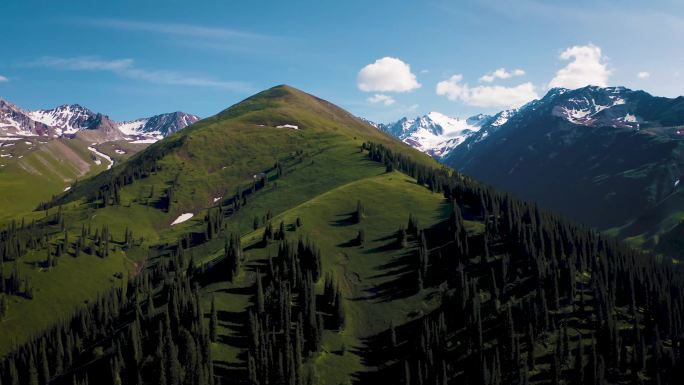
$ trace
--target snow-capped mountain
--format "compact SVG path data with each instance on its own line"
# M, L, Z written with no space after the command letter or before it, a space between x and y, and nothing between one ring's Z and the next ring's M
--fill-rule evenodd
M621 87L597 87L591 86L573 90L558 88L552 89L543 97L506 114L500 113L501 124L490 124L468 138L441 160L456 169L479 180L551 209L556 210L572 218L599 228L619 227L650 210L680 188L684 167L684 97L672 98L656 97L642 91L636 91Z
M44 136L51 135L53 128L44 124L44 123L31 119L25 112L13 104L0 99L0 136Z
M98 118L97 114L77 104L71 105L63 105L53 109L29 111L28 116L35 121L40 122L51 127L55 127L58 135L67 134L74 134L80 130L89 129L93 129L102 119L102 117Z
M569 90L560 88L551 90L544 99L554 103L551 114L562 118L574 124L588 126L608 126L638 129L643 121L643 117L637 117L634 102L635 97L641 96L639 92L632 91L622 87L609 87L605 88L595 87L588 87L578 90Z
M431 112L413 119L403 118L395 122L387 124L376 124L372 123L375 127L388 133L417 149L437 158L443 157L454 148L478 131L492 119L488 115L479 115L466 119L450 117L438 112Z
M169 113L157 115L149 118L144 118L126 122L119 123L118 127L125 135L136 136L150 136L160 139L176 132L200 120L198 116L178 111L178 112Z
M106 115L94 112L77 104L64 105L51 109L26 111L0 98L0 136L8 137L19 136L40 136L50 138L81 136L89 141L98 142L117 140L128 140L143 143L150 143L167 136L198 121L200 117L182 112L176 112L157 115L128 122L117 122L112 120Z
M529 120L539 116L544 116L550 119L558 119L574 126L595 127L606 127L636 130L648 127L667 125L678 119L674 114L666 115L663 122L657 111L649 107L652 99L661 101L666 98L655 98L642 91L633 91L623 87L600 87L590 86L574 90L558 88L551 89L542 99L532 101L519 108L502 111L493 115L480 114L467 119L454 118L435 112L414 119L404 118L390 124L378 124L370 122L374 126L398 138L408 144L439 159L446 159L453 150L462 145L468 150L498 130L510 127L525 126Z

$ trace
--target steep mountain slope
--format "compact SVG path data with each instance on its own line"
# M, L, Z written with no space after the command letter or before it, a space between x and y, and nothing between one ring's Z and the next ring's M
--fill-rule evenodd
M41 122L34 120L30 117L22 110L13 104L0 99L0 133L3 137L12 136L50 136L54 135L54 129Z
M7 220L33 209L41 202L48 200L68 189L73 182L106 169L109 162L87 149L92 147L90 142L85 142L79 139L61 139L48 140L33 136L27 136L20 140L0 141L0 207L0 220Z
M572 218L601 229L620 227L633 221L657 205L678 188L676 181L684 174L683 138L677 126L684 124L684 98L670 99L653 97L642 91L633 91L620 87L605 88L588 87L576 90L553 89L542 99L528 104L513 114L505 124L480 131L480 135L468 139L443 161L467 174L524 198L536 201L541 205L558 211Z
M100 383L177 384L249 383L254 384L436 383L511 384L660 382L678 384L683 353L676 347L683 327L684 277L668 260L659 261L493 190L452 171L326 101L287 86L278 86L260 93L159 142L94 177L82 181L21 222L10 224L0 236L8 310L1 313L0 350L5 356L0 366L3 383L80 383L97 378Z

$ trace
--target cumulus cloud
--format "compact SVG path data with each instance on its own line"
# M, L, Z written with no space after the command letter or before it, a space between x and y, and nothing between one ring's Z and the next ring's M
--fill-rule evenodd
M492 83L497 79L507 79L513 77L521 76L525 75L525 71L521 69L516 69L510 72L504 68L500 68L490 73L488 73L479 78L480 82Z
M645 71L642 71L638 73L637 76L639 79L647 79L651 77L650 73Z
M560 54L560 59L565 60L572 60L567 66L559 70L554 77L549 83L549 88L560 87L574 89L590 85L605 87L608 83L611 72L606 63L605 58L602 54L600 47L590 44L589 45L575 46L568 48Z
M122 59L108 60L92 57L43 57L26 65L30 67L38 67L77 71L97 71L110 72L122 77L146 82L167 85L198 86L221 88L235 91L244 92L250 91L248 84L240 82L218 80L176 71L162 70L152 70L140 68L136 66L133 59Z
M437 95L444 96L453 101L460 101L469 105L481 107L502 107L507 108L518 107L526 103L539 97L533 84L529 82L510 87L498 86L484 86L470 87L467 83L462 83L463 77L461 74L456 74L445 80L438 83L436 89Z
M386 106L389 106L395 103L396 101L394 98L388 95L382 94L376 94L366 99L371 103L376 104L382 104Z
M414 90L422 86L416 79L416 75L411 72L410 66L399 59L390 57L384 57L377 60L373 63L367 65L359 71L357 78L357 85L360 90L367 92L406 92Z
M10 80L7 77L0 75L0 83L7 82Z

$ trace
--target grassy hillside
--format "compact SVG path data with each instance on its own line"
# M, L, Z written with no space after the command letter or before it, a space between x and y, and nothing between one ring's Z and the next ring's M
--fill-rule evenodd
M359 356L350 352L361 344L361 340L380 332L392 324L399 325L423 312L429 312L436 306L435 287L421 292L395 293L388 289L394 281L406 274L406 268L401 261L416 250L415 242L404 249L395 245L396 230L408 220L410 214L416 211L418 220L427 227L447 218L449 208L443 196L431 192L401 173L390 173L361 179L333 189L273 218L271 223L284 223L287 229L287 238L311 239L321 246L325 273L330 275L341 285L347 317L346 326L342 333L325 332L323 352L314 362L323 384L337 384L352 380L352 375L364 369ZM226 282L212 284L203 289L205 309L209 310L211 297L215 297L220 317L219 342L212 347L218 370L243 365L240 354L245 347L234 342L242 334L241 325L235 325L228 315L244 313L250 304L250 294L237 295L232 293L248 291L254 284L254 270L270 257L277 254L278 243L261 246L263 228L244 235L241 243L246 247L246 270L234 283ZM365 216L361 224L350 223L349 218L355 209L358 199L366 206ZM367 242L362 246L353 245L359 229L364 229ZM303 222L301 227L294 226L298 218ZM397 269L387 270L390 265L396 265ZM347 348L348 353L340 353Z
M21 342L72 311L75 306L94 297L113 285L121 285L121 278L113 278L115 274L126 276L137 269L148 256L147 248L167 243L174 244L189 232L202 233L207 209L222 206L230 209L236 190L251 189L254 174L265 171L271 180L260 192L249 195L245 209L231 214L226 227L245 233L253 228L253 217L280 213L341 185L385 172L383 167L368 159L359 147L366 139L395 145L400 152L414 153L337 107L287 86L281 86L264 92L151 146L140 153L89 179L84 179L57 198L49 211L31 212L37 200L47 198L44 193L22 199L23 206L8 217L40 220L53 215L61 208L65 229L71 234L68 261L46 271L39 265L48 253L46 247L39 247L20 258L19 269L22 279L29 278L34 288L34 300L13 296L4 323L17 322L15 326L0 329L0 342ZM150 175L123 186L120 191L120 203L104 205L91 199L101 186L150 159L154 159L159 168ZM113 239L111 257L98 265L94 255L75 257L75 241L83 226L93 229L87 239L95 239L95 232L106 226ZM19 179L28 192L41 182L49 187L50 179L41 179L44 175L35 173L35 179L24 176ZM108 143L98 147L99 152L125 157L112 150L135 151L119 143ZM222 242L202 240L197 253L223 248ZM124 251L121 244L127 230L132 232L136 246ZM53 227L50 239L53 249L63 242L64 235ZM51 311L29 323L21 323L25 317L43 312L45 302L50 304ZM194 213L190 221L174 226L169 226L180 213ZM167 207L162 204L170 186L174 186L174 198ZM91 154L81 146L74 145L74 152L87 158ZM90 275L93 283L84 285L76 278L82 274ZM269 105L265 110L243 111L244 106ZM300 129L275 128L281 124L296 124ZM67 183L58 177L54 182L62 191ZM6 278L13 264L6 260L4 269ZM419 162L435 164L429 157L419 156ZM66 146L73 142L64 141L44 146ZM29 156L39 159L43 152L34 152ZM22 192L19 187L8 184L6 188ZM281 176L274 169L275 163L280 163ZM96 168L105 169L105 161ZM57 286L62 290L47 290ZM57 165L66 163L53 161Z
M27 138L25 140L1 142L0 152L3 156L0 160L0 188L4 193L0 197L0 220L6 220L18 214L33 210L39 202L49 200L52 196L60 193L76 179L91 175L104 169L104 165L96 165L91 158L91 153L86 150L85 143L64 139L47 141L34 138Z
M62 193L76 181L85 179L107 169L108 162L86 148L92 147L109 156L118 164L148 146L147 144L134 144L123 141L111 142L93 145L80 139L70 139L64 138L49 140L38 137L27 137L21 140L0 142L0 191L7 192L0 195L0 221L6 221L33 210L40 202L45 202Z

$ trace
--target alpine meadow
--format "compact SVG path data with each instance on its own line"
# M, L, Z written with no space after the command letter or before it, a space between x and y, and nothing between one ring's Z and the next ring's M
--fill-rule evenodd
M0 385L277 385L405 384L410 385L571 385L684 384L684 145L683 48L675 36L684 26L684 9L679 3L658 0L647 9L640 2L519 3L466 1L462 3L329 2L226 4L174 1L94 5L83 1L36 6L10 1L4 13L10 56L0 58ZM627 41L639 49L640 59L620 53ZM22 19L30 12L36 20L30 30Z

